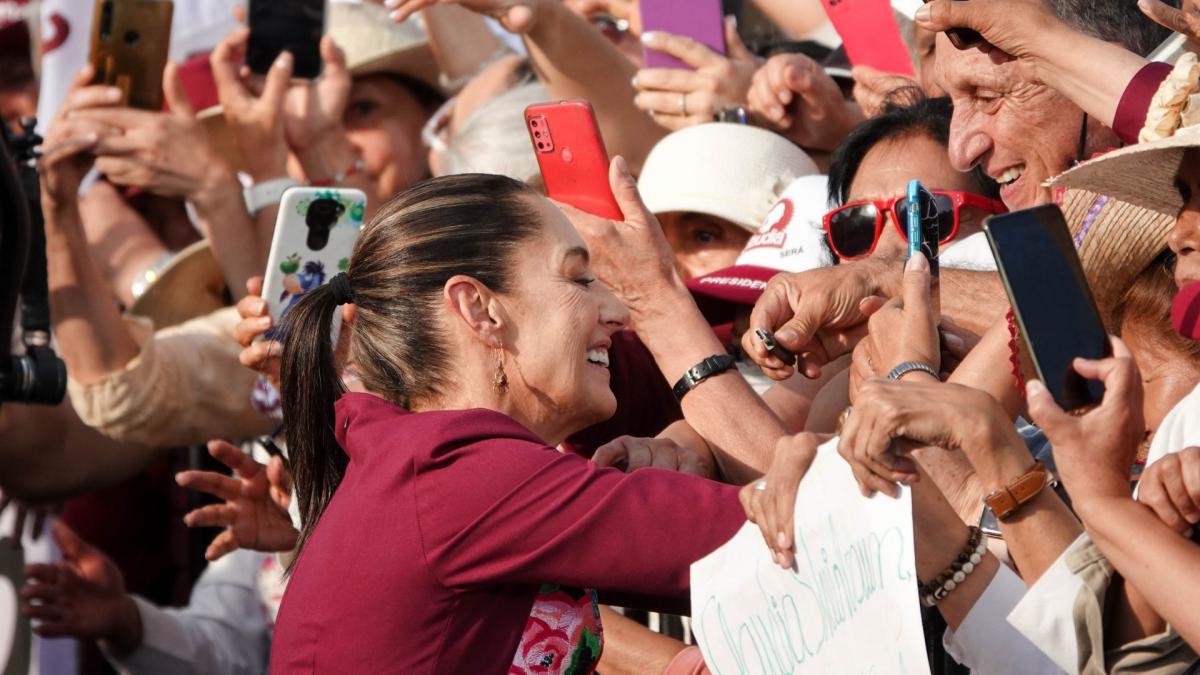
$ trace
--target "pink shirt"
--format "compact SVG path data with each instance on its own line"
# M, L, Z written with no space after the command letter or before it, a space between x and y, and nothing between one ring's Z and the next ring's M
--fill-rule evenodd
M536 594L542 583L597 589L603 602L664 611L687 611L690 564L729 539L745 520L734 487L654 468L625 474L552 449L513 419L488 409L410 413L370 394L348 393L337 402L337 438L350 457L348 472L300 557L280 609L271 655L271 673L504 673L511 663Z

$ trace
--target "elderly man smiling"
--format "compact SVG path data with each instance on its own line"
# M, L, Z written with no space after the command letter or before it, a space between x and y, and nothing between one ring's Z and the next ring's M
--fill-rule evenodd
M1001 184L1001 199L1013 210L1051 201L1051 192L1041 184L1070 167L1074 162L1120 144L1122 137L1112 130L1115 121L1139 129L1143 120L1119 109L1125 85L1142 77L1143 56L1170 34L1140 13L1135 2L1123 0L983 0L978 3L1007 16L1006 30L1025 30L1045 47L1061 34L1077 34L1128 55L1128 72L1114 73L1111 90L1090 92L1093 97L1109 102L1103 115L1088 115L1061 92L1077 85L1067 79L1044 78L1035 61L985 49L957 50L943 34L937 34L934 81L952 97L954 108L949 149L950 160L960 172L978 167ZM742 346L756 361L779 373L784 365L771 357L754 335L754 328L774 331L780 344L804 356L800 367L810 378L820 373L820 365L852 349L864 319L858 302L871 295L893 297L900 291L901 261L863 261L831 268L775 276L757 304ZM996 273L945 269L941 275L941 312L959 325L981 334L1000 317L1007 303ZM918 14L918 25L926 24L931 6ZM1071 58L1087 59L1083 52Z

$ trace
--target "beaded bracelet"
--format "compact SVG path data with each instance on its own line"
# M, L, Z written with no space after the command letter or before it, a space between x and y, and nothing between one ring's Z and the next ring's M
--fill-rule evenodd
M934 580L919 587L922 604L927 607L932 607L944 599L974 571L981 561L987 549L987 543L979 527L971 526L969 538L963 550L951 565Z

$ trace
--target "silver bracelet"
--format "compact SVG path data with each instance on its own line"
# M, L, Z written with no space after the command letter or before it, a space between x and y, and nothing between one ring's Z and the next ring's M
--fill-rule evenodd
M924 363L916 361L907 361L899 364L890 371L887 376L888 380L898 381L907 374L914 371L918 371L926 373L930 375L935 379L941 381L938 373L930 366Z
M167 252L162 255L144 271L134 278L130 285L131 296L134 301L141 297L158 279L163 269L169 264L176 254L173 252Z

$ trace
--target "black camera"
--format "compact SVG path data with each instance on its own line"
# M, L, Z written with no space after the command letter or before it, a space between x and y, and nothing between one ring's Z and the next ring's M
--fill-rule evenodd
M306 241L307 247L313 251L322 250L327 244L331 230L345 212L345 206L335 199L327 198L321 198L313 201L309 206L305 215L305 222L309 229Z

